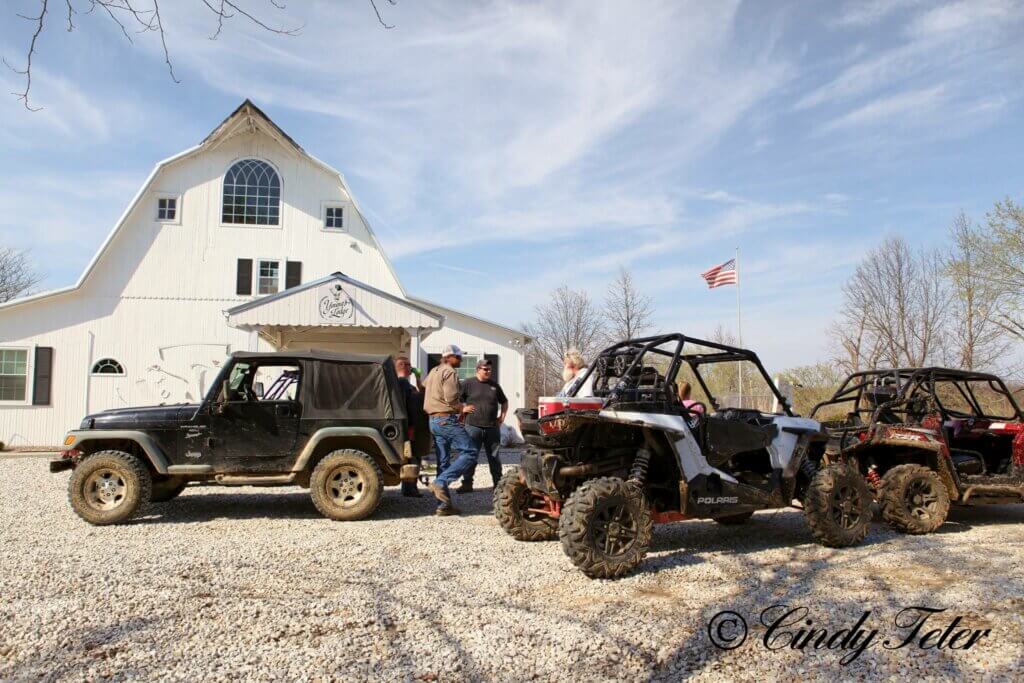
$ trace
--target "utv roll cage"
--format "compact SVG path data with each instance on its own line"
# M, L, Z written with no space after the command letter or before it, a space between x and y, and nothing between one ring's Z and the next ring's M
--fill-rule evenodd
M951 417L970 417L994 420L1024 420L1024 415L1007 387L998 376L986 373L937 367L877 369L853 373L843 383L832 397L815 405L810 414L811 419L824 407L853 401L853 410L847 412L847 420L858 419L867 414L871 423L880 420L896 421L892 416L897 412L914 413L919 407L910 404L929 397L945 419ZM1008 401L1013 410L1013 416L987 414L969 382L984 382L996 393ZM936 384L947 383L955 388L974 414L968 415L945 406L935 390Z
M750 350L687 336L679 332L624 340L606 348L598 354L571 395L575 395L594 373L598 373L593 384L595 397L604 398L604 406L621 403L675 401L675 381L682 363L687 364L715 411L721 410L721 406L702 376L700 370L701 366L729 362L750 362L755 367L786 415L793 416L792 408L773 382L756 354ZM656 367L643 364L643 360L649 353L671 359L663 375ZM711 350L706 352L684 352L687 343ZM674 347L660 348L673 342Z

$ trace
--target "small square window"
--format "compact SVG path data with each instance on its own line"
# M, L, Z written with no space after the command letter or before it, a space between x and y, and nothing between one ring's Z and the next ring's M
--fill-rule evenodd
M325 208L325 228L330 229L344 229L343 216L343 207L329 207L331 206Z
M259 263L259 267L257 275L257 294L261 295L274 294L280 291L280 261L262 260Z
M158 198L158 220L165 221L172 221L176 220L177 206L177 198Z

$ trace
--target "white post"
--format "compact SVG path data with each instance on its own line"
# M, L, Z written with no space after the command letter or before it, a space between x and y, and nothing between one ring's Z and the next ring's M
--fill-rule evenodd
M421 349L420 338L420 332L419 328L407 328L407 331L410 337L409 347L409 355L410 361L415 368L422 370L420 358Z
M734 266L736 274L737 310L737 318L738 346L743 347L742 332L741 299L740 293L739 248L736 247ZM743 408L743 366L741 361L739 368L738 378L739 390L739 407Z

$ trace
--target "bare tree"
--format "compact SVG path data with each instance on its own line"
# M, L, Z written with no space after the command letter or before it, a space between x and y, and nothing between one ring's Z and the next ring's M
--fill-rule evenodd
M637 289L630 271L622 266L615 280L609 285L605 301L604 313L607 320L608 333L612 339L623 340L636 337L652 327L653 311L652 299Z
M17 17L29 22L33 29L22 68L13 67L4 57L3 63L14 72L24 77L25 88L21 91L12 93L28 110L35 111L41 108L32 106L29 99L32 85L32 68L38 40L45 28L48 14L52 7L66 17L66 31L71 32L76 29L76 17L94 15L101 16L115 24L129 43L134 43L133 34L154 33L158 35L170 78L176 83L180 82L175 73L167 41L167 34L159 0L39 0L38 13L33 15L16 13ZM211 41L219 37L227 21L238 17L270 33L291 36L298 35L304 27L279 24L263 16L265 12L282 12L287 8L281 0L196 0L196 7L206 9L210 14L212 25ZM386 23L375 0L368 0L378 21L386 30L395 27ZM270 5L259 10L252 9L252 4ZM394 7L398 0L383 0Z
M950 230L953 246L947 260L947 270L952 292L948 330L949 342L949 362L963 368L972 370L993 369L1004 366L1010 345L1010 334L1000 320L1000 306L1006 303L1006 289L992 278L988 251L976 236L984 233L970 222L962 211L954 220Z
M812 365L793 367L779 373L779 378L793 386L793 407L798 414L807 415L816 404L831 397L847 373L834 363L825 362ZM827 414L826 419L840 415ZM840 408L839 413L845 412L845 408Z
M890 238L878 247L869 251L843 288L843 302L838 325L835 332L847 363L854 366L846 369L854 370L878 363L894 366L919 366L943 357L945 339L943 331L950 298L945 276L946 263L938 252L913 252L902 238Z
M34 271L29 264L26 253L9 248L0 248L0 303L6 302L28 293L41 279Z
M571 348L578 349L588 362L599 352L606 338L602 315L585 291L572 289L563 284L551 294L546 303L535 307L535 321L524 325L525 331L534 338L527 356L528 397L532 399L544 391L545 385L550 389L561 385L560 377L563 355Z

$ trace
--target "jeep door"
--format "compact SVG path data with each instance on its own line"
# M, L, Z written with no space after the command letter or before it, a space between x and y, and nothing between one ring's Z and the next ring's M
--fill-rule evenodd
M227 384L227 393L211 412L210 423L215 469L221 472L285 472L290 470L295 459L295 451L301 414L298 389L301 381L301 368L296 364L283 364L280 360L261 363L257 360L238 361L232 369Z

